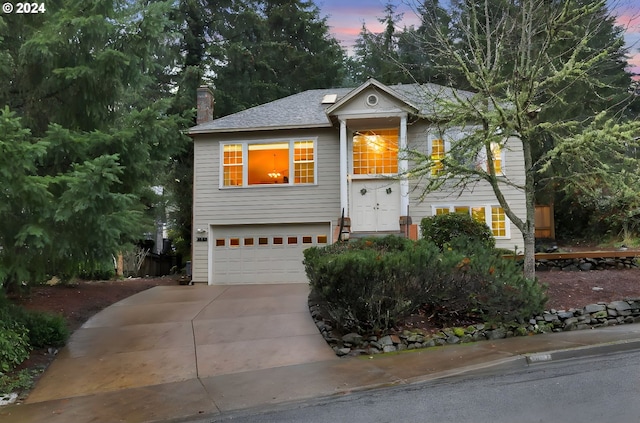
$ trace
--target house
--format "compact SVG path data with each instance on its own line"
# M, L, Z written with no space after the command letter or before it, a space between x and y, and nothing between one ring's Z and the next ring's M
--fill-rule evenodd
M422 217L451 212L466 213L486 222L493 232L498 246L511 249L524 247L522 235L505 215L488 184L481 181L466 189L442 190L418 201L420 182L398 174L410 166L400 152L408 148L428 152L435 163L431 172L439 172L438 163L456 134L443 135L428 117L434 115L432 95L452 95L449 89L434 85L405 85L387 86L372 79L356 88L320 89L307 91L213 120L213 94L204 86L198 91L198 124L190 130L194 145L194 180L192 281L222 284L305 282L302 250L312 246L324 246L335 242L342 236L365 234L403 234L417 239L419 223ZM494 154L496 170L516 185L523 186L524 170L522 150L518 142L509 142ZM519 216L525 216L524 192L519 189L505 187L505 196Z

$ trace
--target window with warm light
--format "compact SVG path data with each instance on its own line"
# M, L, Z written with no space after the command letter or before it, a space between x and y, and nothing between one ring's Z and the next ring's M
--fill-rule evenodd
M502 151L500 145L496 143L491 143L491 149L493 165L496 175L499 175L503 173L502 164ZM487 172L491 172L490 171L487 164Z
M433 211L434 215L440 215L452 213L467 214L471 216L475 220L487 224L491 230L494 237L505 238L509 238L507 219L503 209L498 206L476 206L459 205L455 206L434 206Z
M506 217L504 211L501 207L492 207L491 220L491 228L494 236L499 237L503 237L507 235Z
M356 175L374 175L397 174L398 170L398 129L379 129L381 130L359 131L353 138L353 173Z
M443 172L444 168L443 160L445 156L445 143L443 139L433 139L431 142L431 163L432 161L431 170L431 175L435 176Z
M242 144L229 144L223 146L223 186L243 186L243 163Z
M266 185L281 185L314 184L316 179L315 140L285 140L275 142L222 144L222 168L221 187L240 187Z

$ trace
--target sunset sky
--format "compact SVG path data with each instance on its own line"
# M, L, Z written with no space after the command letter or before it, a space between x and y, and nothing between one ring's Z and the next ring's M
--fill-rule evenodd
M378 23L378 18L384 16L384 6L387 0L315 0L321 11L321 16L328 16L328 22L331 31L346 49L351 50L364 22L371 32L378 32L382 31L382 24ZM631 66L630 71L640 74L640 2L636 0L609 0L610 9L616 14L618 24L625 28L625 39L630 52L629 62ZM396 13L404 13L402 25L408 25L417 24L419 21L413 9L409 5L414 3L410 0L394 0L393 3L397 5Z

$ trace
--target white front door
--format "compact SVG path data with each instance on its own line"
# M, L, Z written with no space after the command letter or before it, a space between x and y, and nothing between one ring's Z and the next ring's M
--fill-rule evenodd
M400 185L398 181L392 180L354 180L351 184L351 207L350 211L351 223L351 230L354 232L376 232L399 231L400 203Z

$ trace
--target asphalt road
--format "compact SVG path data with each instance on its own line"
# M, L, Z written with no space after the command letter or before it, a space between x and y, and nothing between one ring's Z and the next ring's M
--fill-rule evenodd
M481 375L468 375L450 379L359 393L346 396L283 406L267 411L219 416L211 422L281 423L294 422L317 423L326 422L375 423L481 422L587 422L608 421L640 422L640 350L594 357L534 364L520 370L485 372Z

